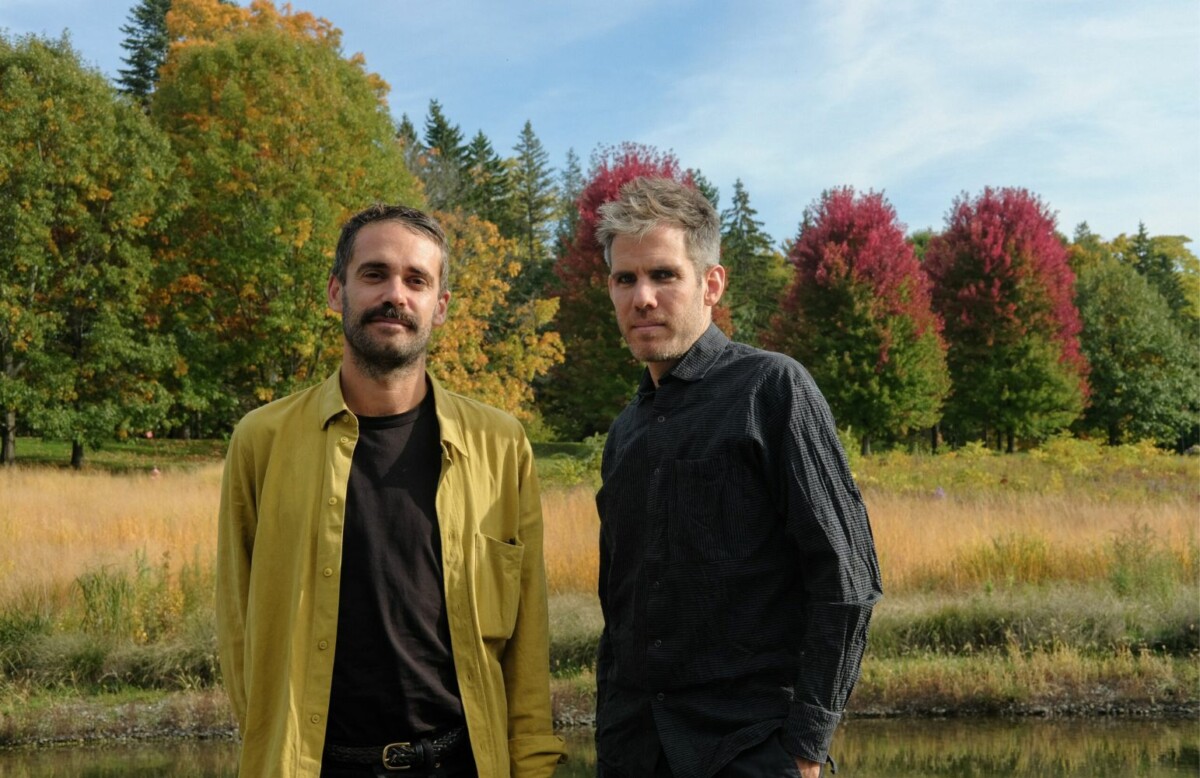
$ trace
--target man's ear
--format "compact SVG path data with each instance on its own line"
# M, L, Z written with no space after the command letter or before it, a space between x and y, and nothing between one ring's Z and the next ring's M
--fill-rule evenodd
M451 293L448 289L440 293L434 312L432 322L433 326L441 326L446 321Z
M334 310L335 312L342 313L342 285L335 275L330 274L327 290L327 303L330 309Z
M720 264L708 268L703 272L704 295L704 304L711 307L716 305L722 297L726 284L726 269Z

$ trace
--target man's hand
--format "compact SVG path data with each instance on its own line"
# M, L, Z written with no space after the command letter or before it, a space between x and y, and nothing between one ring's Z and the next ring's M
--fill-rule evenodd
M817 762L813 762L800 757L796 757L796 763L801 778L820 778L822 764Z

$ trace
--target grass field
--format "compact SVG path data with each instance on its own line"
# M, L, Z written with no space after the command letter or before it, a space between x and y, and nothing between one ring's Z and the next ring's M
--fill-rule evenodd
M1134 446L1110 449L1076 441L1057 441L1042 451L1008 456L970 449L939 456L890 454L853 462L871 517L884 577L885 598L877 609L863 679L851 706L891 712L919 712L948 707L997 712L1009 704L1096 703L1100 698L1132 706L1195 705L1200 698L1200 461ZM95 453L82 473L52 466L0 469L0 712L16 739L22 728L11 723L35 701L64 694L127 693L132 689L206 690L217 684L211 602L216 507L221 473L217 444L188 443L168 457L158 441L135 441L116 451ZM596 601L598 521L594 505L594 446L575 457L560 452L541 460L556 697L563 720L586 720L592 656L601 622Z

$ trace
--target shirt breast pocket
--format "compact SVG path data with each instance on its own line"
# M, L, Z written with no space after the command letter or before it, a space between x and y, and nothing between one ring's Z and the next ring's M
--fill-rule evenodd
M730 543L732 528L725 525L735 517L726 516L723 507L723 495L726 488L728 464L724 457L696 460L678 460L674 462L674 482L671 508L668 520L668 533L672 557L679 561L716 561L737 558L740 551Z
M486 640L506 640L512 636L519 607L520 584L524 545L515 539L505 542L483 534L475 534L475 566L473 579L477 614L482 638Z

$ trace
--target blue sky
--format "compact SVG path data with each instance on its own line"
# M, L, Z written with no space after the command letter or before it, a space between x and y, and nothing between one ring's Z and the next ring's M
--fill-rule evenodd
M793 235L805 209L828 187L843 185L883 191L909 229L940 228L954 197L990 186L1023 186L1038 194L1058 215L1059 229L1069 235L1083 219L1104 238L1135 231L1142 220L1152 234L1184 234L1200 240L1200 4L1193 0L978 0L967 2L920 0L745 0L738 2L611 0L606 3L543 0L411 2L402 0L297 0L292 6L327 18L343 31L343 50L364 53L368 67L391 84L390 107L397 118L406 112L420 129L432 98L468 138L481 128L502 155L509 152L527 118L559 168L572 147L585 163L598 145L634 141L673 151L684 166L698 168L721 190L721 207L728 206L735 178L742 179L766 229L778 241ZM111 76L121 67L120 30L136 0L0 0L0 30L56 35L66 29L85 60Z

